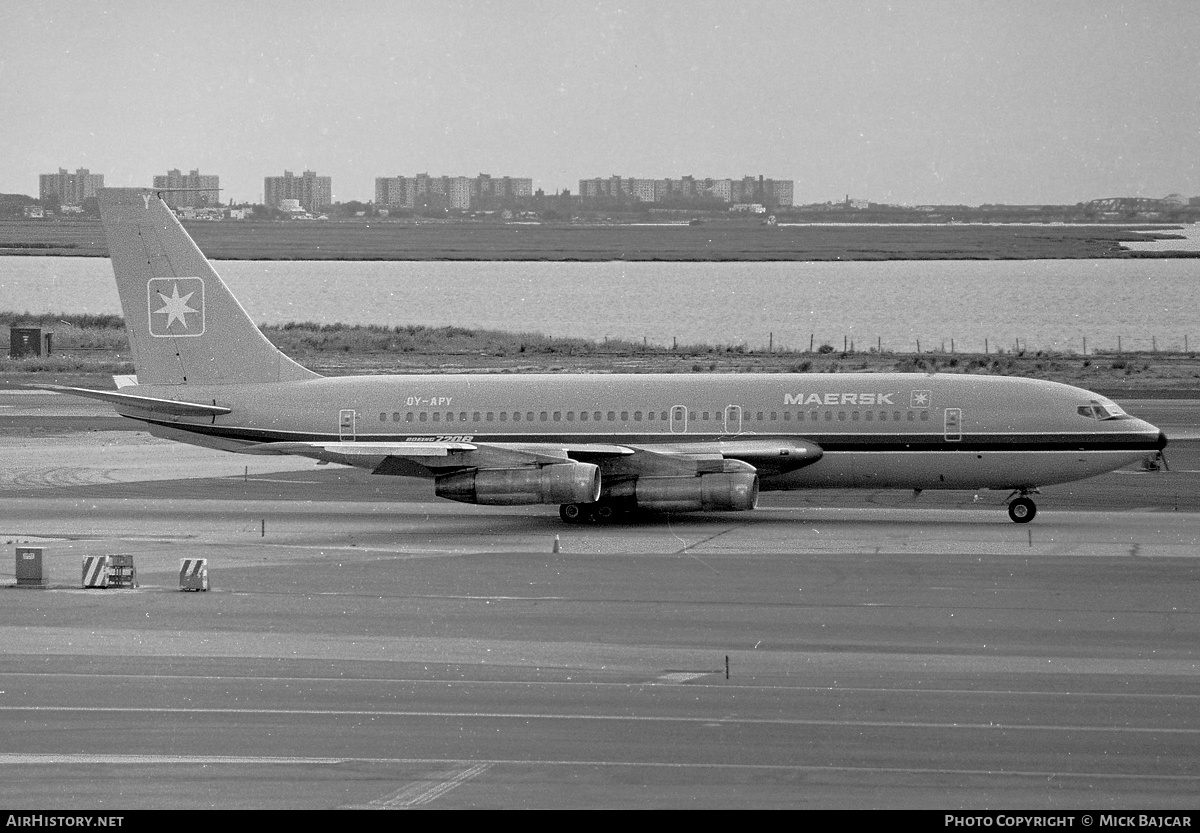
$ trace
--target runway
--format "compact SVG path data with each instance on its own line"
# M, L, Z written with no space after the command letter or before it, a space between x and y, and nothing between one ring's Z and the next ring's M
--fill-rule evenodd
M434 500L428 484L300 462L286 471L262 469L263 461L162 443L81 414L60 416L84 421L35 429L15 401L0 397L0 472L0 512L0 799L10 806L50 809L204 808L908 807L946 809L1193 809L1200 786L1200 602L1199 451L1185 443L1168 448L1169 474L1130 470L1043 491L1034 524L1010 524L997 494L828 492L764 496L759 510L596 527L562 525L554 507L475 507ZM132 553L142 586L135 590L81 590L83 555ZM11 590L17 543L44 546L54 590ZM178 592L179 559L209 558L210 593ZM1188 403L1149 403L1139 416L1161 406L1181 431L1195 423Z

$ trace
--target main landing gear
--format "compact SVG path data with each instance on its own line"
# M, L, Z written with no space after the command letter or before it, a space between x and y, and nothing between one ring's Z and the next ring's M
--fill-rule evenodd
M592 523L608 523L613 521L619 514L617 509L613 504L603 501L587 504L569 503L560 506L560 517L564 522L573 524Z
M1036 489L1020 489L1013 492L1021 496L1010 501L1008 507L1008 514L1011 520L1016 523L1028 523L1035 518L1037 510L1034 501L1027 496L1032 492L1036 493Z

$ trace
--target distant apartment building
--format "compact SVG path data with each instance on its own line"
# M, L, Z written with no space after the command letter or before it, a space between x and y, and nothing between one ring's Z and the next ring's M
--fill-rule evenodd
M50 198L56 198L61 205L80 206L87 199L96 195L98 189L104 187L104 174L91 174L88 169L80 168L74 173L69 173L64 169L59 169L58 173L44 174L39 175L39 198L44 201Z
M744 177L740 180L707 178L699 179L689 175L676 179L644 179L614 175L607 178L579 179L579 195L584 198L653 203L713 201L729 204L757 204L773 206L790 206L794 204L794 181L769 179L762 177Z
M379 177L375 179L375 205L382 208L404 208L418 210L492 210L510 205L518 199L532 196L532 178L496 177L482 173L475 177L430 176L427 172L413 176Z
M167 175L157 175L153 177L153 188L164 189L163 198L167 205L174 209L189 208L216 207L220 204L219 185L219 177L215 175L201 175L197 169L184 176L179 169L168 170Z
M264 182L264 204L270 208L280 209L283 200L290 199L298 200L300 205L310 213L318 214L324 206L332 205L332 195L331 176L318 176L312 171L305 171L299 176L295 176L292 172L285 170L283 177L265 177Z

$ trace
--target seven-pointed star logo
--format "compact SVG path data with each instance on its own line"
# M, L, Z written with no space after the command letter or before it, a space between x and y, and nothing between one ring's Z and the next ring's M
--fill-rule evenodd
M187 329L186 313L198 313L199 311L188 306L187 303L194 293L189 293L181 297L178 290L178 283L172 287L172 298L166 298L160 295L165 305L160 309L154 312L168 314L167 326L168 329L175 320L182 322L185 329Z
M910 400L910 407L916 409L923 409L929 407L932 393L930 390L912 390Z
M204 332L204 312L203 281L199 277L153 278L148 285L148 293L150 320L150 334L157 337L170 336L198 336Z

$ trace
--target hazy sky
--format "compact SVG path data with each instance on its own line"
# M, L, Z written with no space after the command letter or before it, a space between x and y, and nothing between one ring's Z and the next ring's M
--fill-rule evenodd
M794 180L796 203L852 197L900 203L1066 203L1114 195L1200 195L1200 3L1195 0L970 0L631 2L445 2L309 2L103 2L0 0L0 191L37 195L39 173L84 167L105 175L106 185L146 185L172 167L220 175L224 199L260 201L263 177L308 169L332 177L334 200L373 199L376 176L478 174L532 177L535 188L576 190L581 176L736 177L755 175Z

